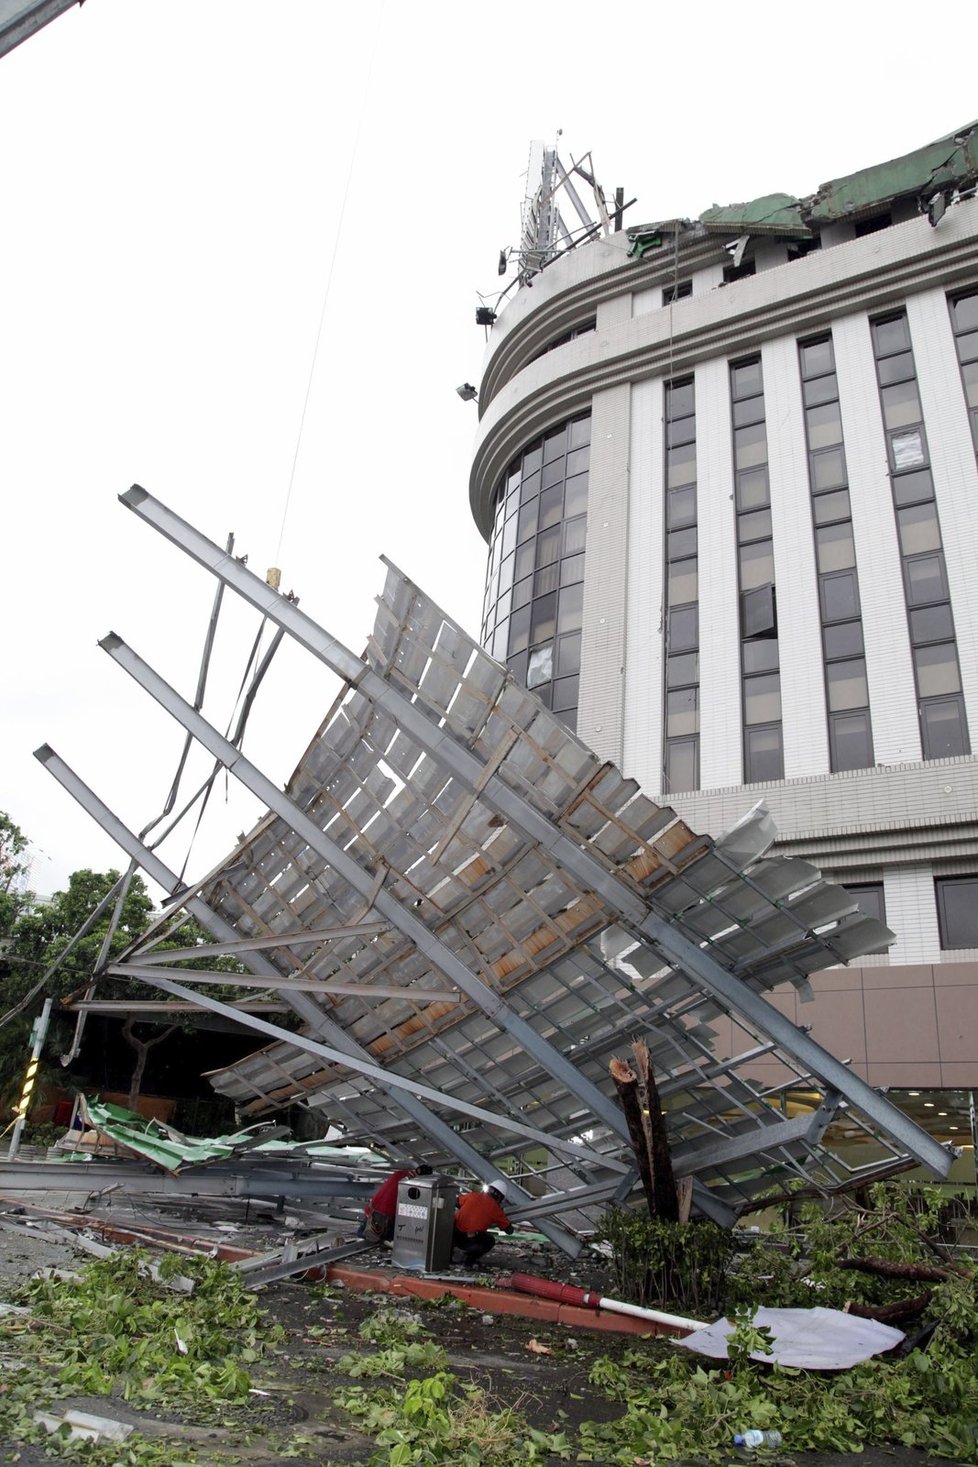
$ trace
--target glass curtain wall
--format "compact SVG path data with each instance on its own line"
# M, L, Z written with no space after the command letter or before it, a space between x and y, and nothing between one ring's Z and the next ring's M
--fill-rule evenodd
M576 729L579 684L591 415L586 414L562 423L531 442L511 463L496 488L483 621L483 642L491 654L510 668L516 678L534 692L570 729Z

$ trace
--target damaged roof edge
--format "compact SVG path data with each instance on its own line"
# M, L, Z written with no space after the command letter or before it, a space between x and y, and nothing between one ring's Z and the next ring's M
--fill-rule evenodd
M821 184L814 194L802 199L779 191L747 202L713 206L700 214L698 222L709 233L728 233L735 231L798 238L810 238L814 229L835 221L878 212L898 198L915 197L923 201L940 192L972 188L978 181L978 120L910 153ZM647 225L641 227L648 233L657 226Z

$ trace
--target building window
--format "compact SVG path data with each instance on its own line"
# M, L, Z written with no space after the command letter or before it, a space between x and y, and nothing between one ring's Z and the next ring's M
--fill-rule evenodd
M828 725L830 766L833 772L869 767L874 763L872 733L862 631L858 580L840 405L831 334L799 343L821 624Z
M760 355L730 364L730 370L740 617L743 752L743 776L746 783L783 779L783 748L777 620L763 378Z
M756 272L756 263L753 257L742 261L739 265L730 264L723 268L723 283L728 284L754 276Z
M483 620L483 643L496 659L505 662L518 680L533 691L569 728L576 728L583 604L583 587L589 463L590 415L581 416L562 424L530 443L503 474L496 489Z
M969 414L975 450L978 454L978 290L952 298L950 302L951 317L965 398Z
M886 924L886 914L883 882L853 885L845 884L844 889L857 903L860 914L874 918L884 925ZM884 953L888 950L886 944L867 950L872 953Z
M665 584L666 606L665 631L665 720L663 754L663 787L666 792L694 790L699 786L698 554L697 531L695 394L692 377L665 384L666 447L665 452Z
M693 293L692 280L685 280L664 288L662 294L662 305L666 306L682 299L691 297Z
M533 361L537 360L548 353L583 335L593 333L596 329L596 318L590 318L565 332L550 341L529 360Z
M935 882L940 940L942 950L978 948L978 876L953 878L939 878Z
M892 226L892 215L888 212L857 220L854 227L856 238L860 238L888 228Z
M924 760L970 753L955 635L943 554L943 544L907 316L902 311L872 320L871 326L899 544L903 564L905 596L916 683L922 747Z

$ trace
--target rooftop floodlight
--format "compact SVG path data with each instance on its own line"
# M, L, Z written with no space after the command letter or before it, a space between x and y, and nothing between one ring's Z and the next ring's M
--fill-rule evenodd
M477 400L477 389L471 384L466 382L457 387L456 391L463 401L472 401Z
M504 249L499 251L498 266L498 276L505 276L508 266L508 262L507 251Z
M947 207L948 199L944 192L937 192L929 201L927 205L927 217L931 226L935 227L944 215Z
M481 306L476 308L475 318L476 324L481 326L488 327L492 326L497 319L495 311L486 306Z

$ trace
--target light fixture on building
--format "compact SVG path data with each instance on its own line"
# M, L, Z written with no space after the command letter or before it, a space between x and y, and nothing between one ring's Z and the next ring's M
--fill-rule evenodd
M471 384L466 382L458 386L455 390L463 401L477 401L477 389Z
M485 327L491 327L497 319L496 312L489 307L485 306L481 306L476 308L475 316L476 324Z
M946 193L938 192L927 202L927 217L931 226L935 227L946 212L948 197Z

